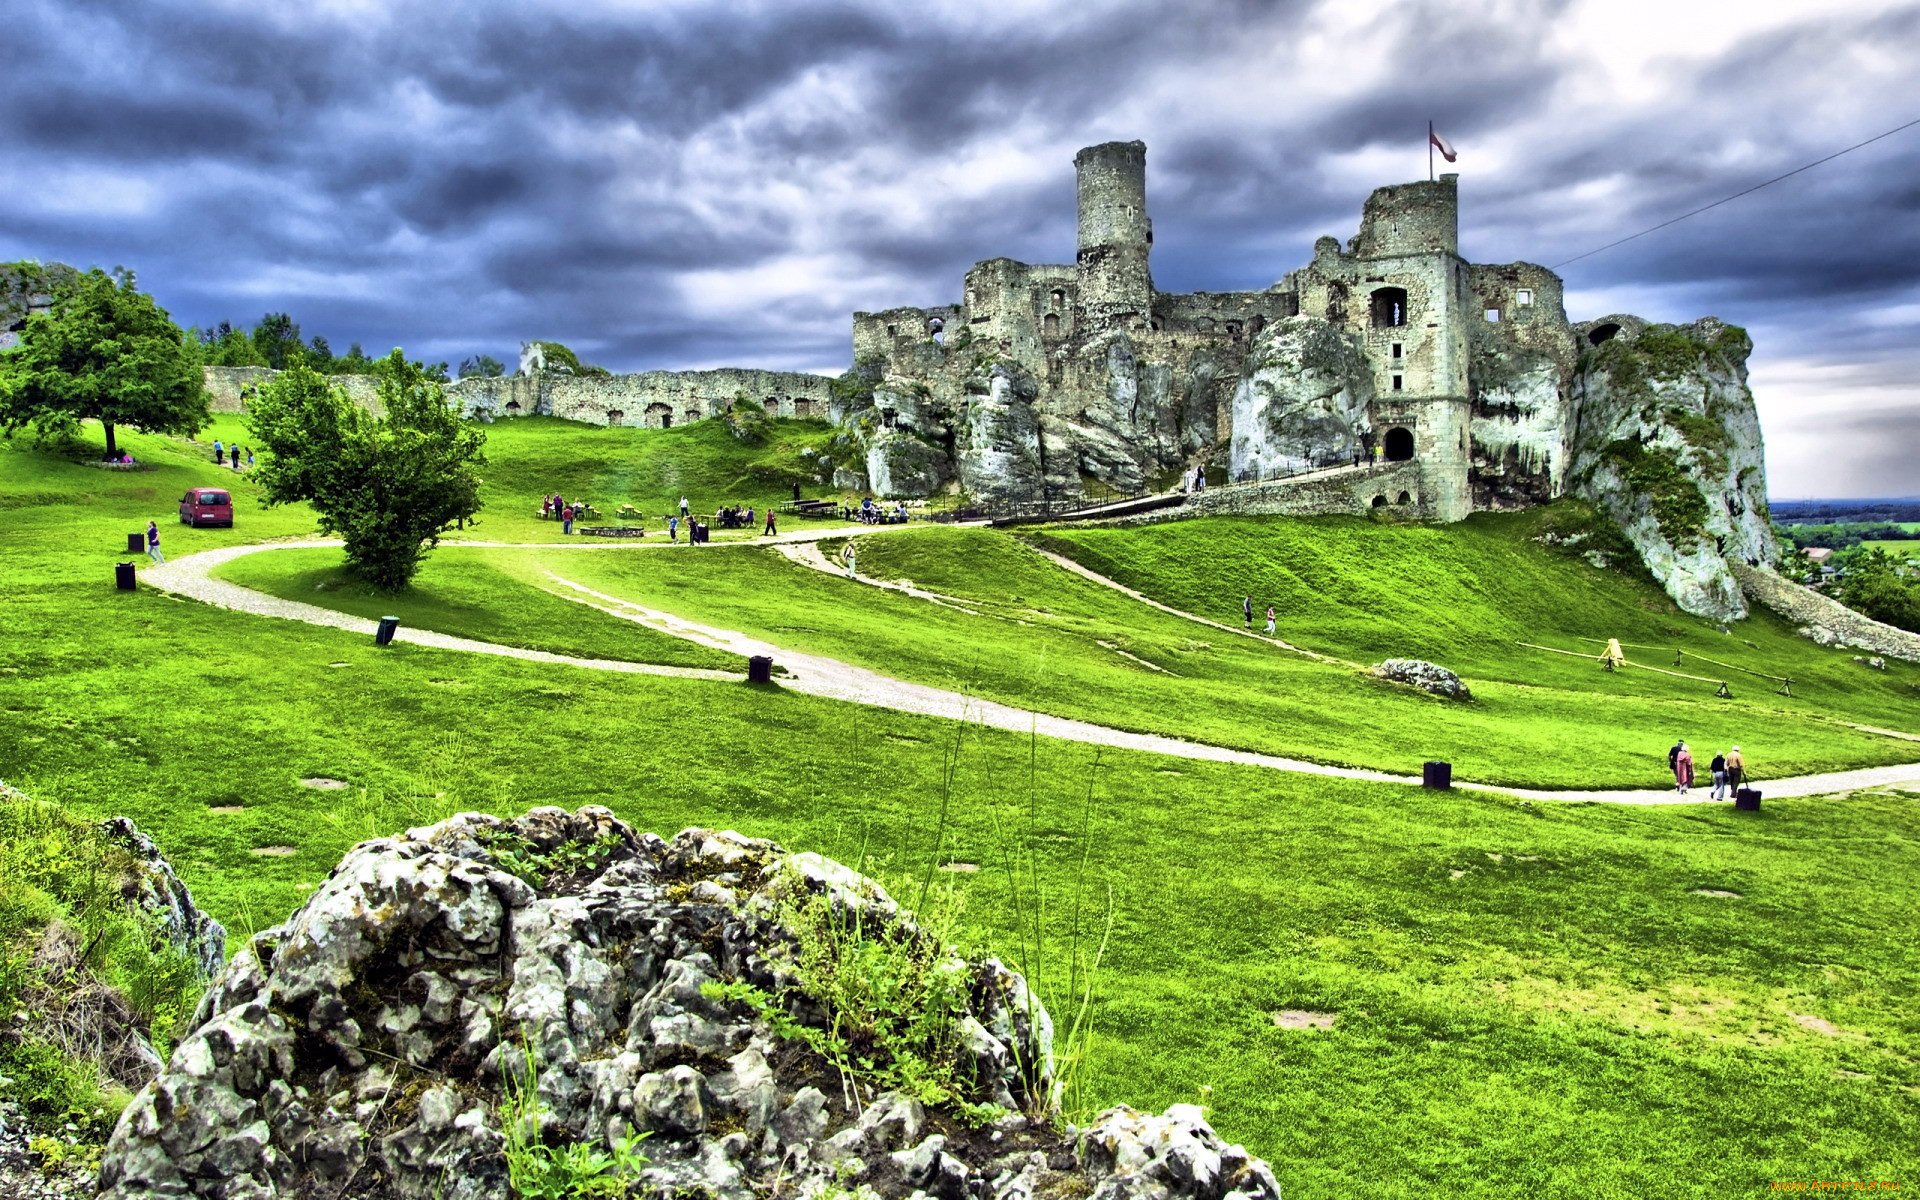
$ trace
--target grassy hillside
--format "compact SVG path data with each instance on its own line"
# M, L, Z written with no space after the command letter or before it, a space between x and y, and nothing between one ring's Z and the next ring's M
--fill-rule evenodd
M166 847L201 903L240 935L282 919L355 841L465 807L508 814L538 803L604 803L641 828L733 827L917 880L934 861L979 864L978 873L947 873L983 946L1018 956L1006 862L1033 856L1050 964L1038 978L1057 1009L1077 899L1083 935L1115 918L1098 994L1089 1104L1205 1102L1224 1135L1272 1158L1290 1200L1352 1196L1719 1195L1762 1190L1774 1179L1900 1179L1920 1138L1920 827L1911 795L1769 802L1765 812L1518 803L1107 751L1054 743L743 685L629 676L429 650L111 588L125 536L192 482L246 484L166 441L134 436L135 453L162 464L155 474L110 475L20 443L0 449L0 777L83 818L130 814ZM920 530L863 541L862 566L971 598L980 617L834 580L746 546L694 553L443 550L422 577L449 569L448 611L537 604L524 580L546 566L664 601L659 605L939 677L1007 680L1040 697L1078 697L1148 726L1179 719L1287 738L1338 737L1415 761L1429 732L1533 768L1546 737L1623 756L1664 750L1666 712L1712 712L1703 699L1667 700L1630 674L1551 689L1490 678L1473 722L1448 732L1433 702L1157 615L1053 569L1003 533ZM167 529L170 551L308 531L304 513L244 507L235 531ZM1846 710L1844 656L1807 650L1817 705ZM1786 635L1750 623L1729 639L1648 610L1703 642L1752 640L1768 662L1788 652ZM1271 1014L1295 1008L1338 1014L1331 1030L1279 1029ZM1186 674L1167 679L1099 645L1102 639ZM1550 562L1495 526L1518 568ZM559 609L527 622L558 637ZM1893 704L1862 684L1863 709ZM1622 618L1651 598L1627 589Z

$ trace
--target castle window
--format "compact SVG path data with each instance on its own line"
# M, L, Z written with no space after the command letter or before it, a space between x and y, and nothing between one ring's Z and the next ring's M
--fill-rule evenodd
M623 411L617 410L608 410L606 414L607 422L609 426L619 426L625 417Z
M763 407L768 415L777 415L778 412L779 402L777 397L766 397L763 402Z
M1529 289L1519 289L1516 293L1516 303L1518 307L1523 308L1531 307L1533 303L1533 291Z
M1043 329L1045 336L1051 338L1059 336L1060 328L1060 320L1058 314L1048 312L1043 319Z
M1262 315L1255 315L1249 325L1249 335L1252 337L1258 337L1263 331L1266 325L1266 318Z
M1387 430L1383 440L1384 457L1389 461L1406 461L1414 458L1414 437L1410 430L1404 427L1394 427Z
M888 336L897 336L898 332L898 325L890 324L886 327Z
M1399 391L1403 390L1403 375L1395 374L1391 378L1391 390L1395 391Z
M1051 292L1050 300L1053 307L1058 308L1062 306L1064 302L1064 291L1057 289Z
M1241 325L1237 322L1228 322L1226 328L1229 335L1233 340L1238 340L1241 332Z
M1412 502L1412 498L1409 492L1405 491L1401 491L1398 496L1395 503L1404 505Z
M1403 357L1403 343L1391 343L1391 357L1396 360Z
M520 415L522 408L518 401L508 401L505 406L505 410L508 415Z
M1490 323L1498 323L1501 318L1501 311L1497 308L1489 308L1484 311L1485 320Z
M1372 292L1370 302L1372 325L1377 328L1399 327L1407 324L1408 310L1406 289L1395 287L1383 287Z
M813 416L813 403L811 399L797 398L794 402L794 415L801 418Z
M896 427L897 415L896 410L888 408L881 410L882 425L886 428L891 429Z

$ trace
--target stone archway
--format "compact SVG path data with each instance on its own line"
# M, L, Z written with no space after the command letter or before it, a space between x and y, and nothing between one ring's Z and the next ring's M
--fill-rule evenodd
M1412 503L1412 498L1409 492L1403 490L1398 495L1395 501L1396 505L1404 505Z
M1388 506L1388 501L1386 495L1376 495L1371 502L1371 508L1382 508Z
M1383 441L1383 453L1386 461L1408 461L1414 457L1415 449L1414 437L1410 430L1401 426L1395 426L1386 431Z
M673 415L671 407L665 403L656 402L648 406L644 414L644 424L649 428L670 428L673 423Z
M611 427L616 427L621 425L624 420L624 411L616 409L611 409L606 411L607 424Z

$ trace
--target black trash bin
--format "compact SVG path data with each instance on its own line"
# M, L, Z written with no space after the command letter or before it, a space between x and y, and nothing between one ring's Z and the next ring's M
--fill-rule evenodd
M1762 792L1754 789L1743 787L1736 789L1735 796L1735 810L1755 812L1759 811L1761 807Z
M143 553L146 549L145 534L136 532L127 534L127 552L131 554Z
M388 615L380 617L376 633L376 646L387 646L392 642L399 623L399 617Z
M772 682L772 673L773 659L769 656L761 656L757 655L748 657L748 683L768 684Z
M1449 789L1451 785L1451 763L1442 761L1428 761L1423 764L1423 786L1427 788L1442 789Z
M116 563L116 585L118 590L136 590L135 564L131 562Z

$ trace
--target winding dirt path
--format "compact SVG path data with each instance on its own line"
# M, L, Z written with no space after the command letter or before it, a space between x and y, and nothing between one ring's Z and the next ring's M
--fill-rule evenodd
M998 729L1084 743L1324 777L1404 784L1419 784L1418 777L1308 762L1053 716L889 676L831 658L797 652L734 631L706 625L598 591L549 571L553 593L614 616L710 647L744 655L767 655L787 671L780 684L794 691L840 701L984 725ZM319 539L222 548L193 554L141 571L150 586L227 609L372 635L376 621L270 595L210 577L211 569L247 555L283 549L340 546L338 539ZM395 638L410 644L605 671L706 680L737 680L739 675L721 671L573 657L402 627ZM1765 794L1779 798L1898 786L1920 787L1920 764L1765 781ZM1646 805L1711 802L1703 788L1684 798L1670 791L1551 791L1460 782L1456 786L1528 799ZM800 531L747 544L772 545L796 561L838 574L815 549L810 556L794 545L847 534L835 529ZM591 552L669 550L674 544L661 542L641 545L465 542L447 545ZM1054 555L1047 556L1065 567L1172 614L1244 637L1243 631L1162 605ZM861 531L857 536L912 528L894 525ZM926 599L959 607L953 598L922 593ZM882 581L862 580L863 585L886 586ZM903 584L892 589L920 593Z

